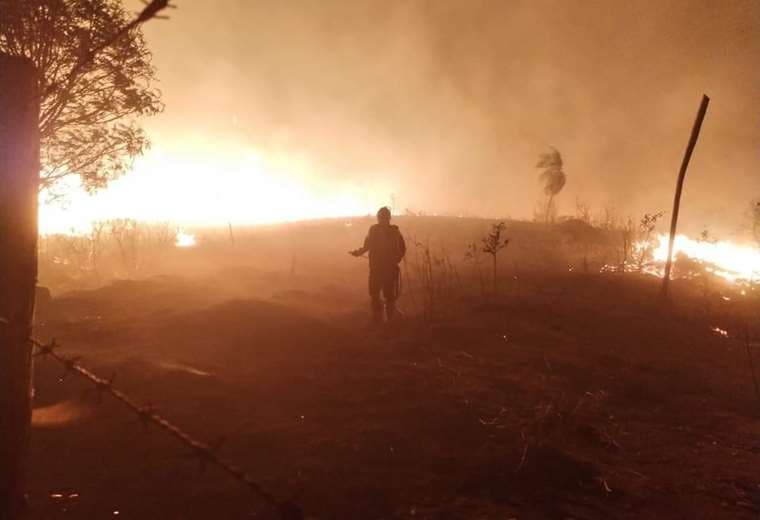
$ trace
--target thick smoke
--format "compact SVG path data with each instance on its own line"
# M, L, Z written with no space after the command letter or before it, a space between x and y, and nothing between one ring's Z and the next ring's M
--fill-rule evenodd
M573 214L576 196L600 210L604 206L615 207L621 216L670 209L676 174L702 92L713 98L686 184L682 223L693 232L707 227L725 235L738 229L751 199L759 194L760 95L760 2L749 0L655 0L628 2L576 0L317 0L197 1L180 2L170 21L146 26L167 103L167 114L149 124L158 141L164 136L206 135L255 148L304 155L317 165L322 181L352 181L370 187L379 179L394 192L399 206L438 212L530 217L541 191L535 161L550 144L562 152L569 183L558 199L560 214Z

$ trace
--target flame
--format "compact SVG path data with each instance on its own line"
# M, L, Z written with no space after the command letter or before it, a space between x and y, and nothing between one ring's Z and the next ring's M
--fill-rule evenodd
M709 265L708 270L730 282L755 280L760 274L760 251L755 247L744 245L740 245L727 241L717 241L693 240L684 235L676 235L674 243L674 256L681 254ZM653 257L656 262L664 263L667 258L669 236L661 233L657 238L658 242L653 252Z
M756 247L748 245L742 245L727 241L695 240L679 233L674 240L673 256L682 255L703 264L705 271L720 277L731 283L754 283L760 276L760 250ZM602 267L601 272L639 272L659 277L664 277L664 265L667 259L669 235L661 234L649 242L639 242L634 244L634 257L638 256L648 249L651 251L652 260L639 265L635 262L627 262L624 266L608 264ZM723 296L724 301L731 301L730 297ZM742 289L741 294L746 296L746 290Z
M239 144L210 143L191 139L172 147L154 148L145 156L137 159L130 173L110 183L108 187L92 195L85 194L76 178L71 178L57 187L57 193L63 193L65 203L44 203L50 196L44 192L41 196L40 228L41 234L62 233L88 233L93 222L119 218L127 218L150 222L171 222L181 225L225 226L229 223L240 225L272 223L307 219L364 215L375 212L377 207L387 204L387 199L394 190L383 183L385 176L378 172L375 183L358 184L350 181L326 180L325 175L303 156L273 152L266 154Z
M176 236L175 246L183 248L186 247L192 247L196 245L196 240L194 235L179 231Z

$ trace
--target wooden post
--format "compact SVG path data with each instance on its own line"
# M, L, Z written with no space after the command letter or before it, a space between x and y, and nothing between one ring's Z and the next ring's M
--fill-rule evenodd
M682 162L677 181L672 214L669 239L668 251L661 291L662 298L667 297L671 271L673 250L679 212L681 195L686 173L690 160L692 154L696 144L707 109L710 100L708 96L703 95Z
M37 213L39 178L39 100L37 74L31 60L0 54L0 519L16 519L25 515L27 461L31 416L31 387L32 363L30 338L37 272Z

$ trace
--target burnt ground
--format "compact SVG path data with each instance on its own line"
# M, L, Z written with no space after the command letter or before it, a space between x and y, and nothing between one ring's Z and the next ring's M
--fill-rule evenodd
M81 363L104 375L116 374L116 386L158 410L203 441L227 438L219 453L244 468L269 491L300 504L307 517L318 519L458 519L757 518L760 513L760 429L743 342L711 331L714 325L734 332L719 303L708 312L656 305L657 280L617 275L532 277L523 281L520 290L485 304L479 297L443 302L444 317L431 324L409 315L393 330L378 331L368 327L362 288L346 290L320 281L290 288L272 274L237 270L235 290L222 289L215 278L193 279L166 277L116 283L98 290L65 294L54 299L37 335L57 338L67 353L83 356ZM62 368L52 360L40 359L36 367L36 403L31 472L33 518L269 518L244 487L211 466L202 472L176 441L154 427L146 429L118 403L106 397L100 405L88 384L72 376L61 380Z

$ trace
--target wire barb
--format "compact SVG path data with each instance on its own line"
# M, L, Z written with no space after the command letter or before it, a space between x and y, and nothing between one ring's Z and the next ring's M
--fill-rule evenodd
M32 342L37 349L37 350L34 354L35 357L46 357L52 353L57 346L55 338L53 338L50 342L46 344Z

